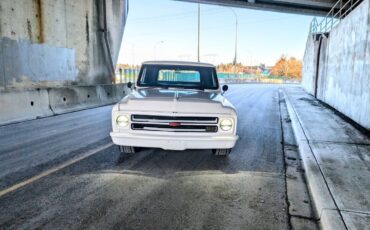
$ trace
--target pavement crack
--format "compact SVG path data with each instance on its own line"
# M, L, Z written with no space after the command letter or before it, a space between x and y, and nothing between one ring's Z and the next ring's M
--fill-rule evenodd
M362 211L350 210L346 209L343 209L339 210L340 212L353 213L357 214L366 215L370 216L370 212L368 211Z
M290 203L288 198L288 194L287 175L286 173L287 169L287 165L285 160L286 156L284 146L285 145L284 134L283 119L281 109L282 109L281 106L282 103L285 103L285 98L281 99L282 98L281 93L281 87L278 92L279 102L279 116L280 120L281 138L281 145L283 158L284 176L285 195L285 199L287 207L287 219L288 227L289 229L293 229L291 221L290 207Z

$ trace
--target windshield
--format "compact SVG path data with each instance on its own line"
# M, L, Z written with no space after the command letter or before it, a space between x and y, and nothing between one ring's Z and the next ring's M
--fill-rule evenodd
M214 90L218 89L218 84L216 72L214 68L210 67L186 66L164 65L143 65L138 78L137 85L140 87L150 87L173 88L200 89L200 90L209 89Z

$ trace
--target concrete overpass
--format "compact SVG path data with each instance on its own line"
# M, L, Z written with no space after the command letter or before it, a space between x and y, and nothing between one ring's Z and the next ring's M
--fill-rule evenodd
M304 14L313 15L326 15L333 6L337 1L335 0L179 0L182 1L193 2L197 3L199 2L203 4L212 4L231 7L238 7L251 9L262 10L266 10L279 12L290 13Z

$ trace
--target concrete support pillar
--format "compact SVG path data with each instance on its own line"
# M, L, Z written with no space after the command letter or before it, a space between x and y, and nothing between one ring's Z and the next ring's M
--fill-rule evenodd
M0 5L0 54L1 58L0 67L0 87L10 90L16 88L17 90L21 89L39 87L49 87L75 85L84 85L107 84L112 83L114 75L113 67L117 60L128 10L128 0L83 0L79 1L69 0L36 0L32 1L26 0L1 0Z

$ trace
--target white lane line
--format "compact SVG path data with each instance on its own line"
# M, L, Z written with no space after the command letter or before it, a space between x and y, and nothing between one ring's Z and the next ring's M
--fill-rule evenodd
M109 143L109 144L104 145L97 148L89 151L83 154L64 163L48 170L43 172L40 174L12 186L0 191L0 197L1 197L9 193L27 185L36 181L51 174L67 167L84 159L93 155L110 147L114 145L113 143Z

